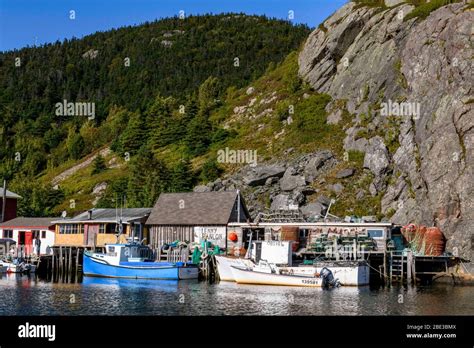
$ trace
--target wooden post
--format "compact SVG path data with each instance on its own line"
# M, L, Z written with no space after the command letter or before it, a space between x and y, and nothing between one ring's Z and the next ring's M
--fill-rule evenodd
M78 276L79 262L79 258L80 250L78 246L76 249L76 259L75 274L75 278L77 282Z
M414 256L413 259L413 279L415 286L416 284L416 256Z
M51 273L53 278L52 278L54 282L55 266L55 250L57 249L53 247L52 250L53 251L52 256L52 273Z
M404 256L402 251L401 258L401 284L403 284L404 280Z
M72 261L73 263L72 258L72 245L69 249L69 269L68 273L70 274L70 278L72 278Z
M63 277L63 267L62 246L60 246L59 249L59 273L61 280Z
M412 252L410 249L407 253L407 284L411 284L412 282L412 264L413 260L412 256Z
M390 252L390 284L393 279L393 252Z

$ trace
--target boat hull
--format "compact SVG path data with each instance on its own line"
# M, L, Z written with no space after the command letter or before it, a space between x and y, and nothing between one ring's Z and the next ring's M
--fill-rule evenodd
M368 264L348 265L350 264L344 265L321 264L321 265L312 266L292 267L281 267L280 269L284 272L290 272L296 275L313 275L316 273L321 273L322 268L327 267L332 271L334 278L338 279L338 280L342 286L360 286L369 285L370 270Z
M320 278L290 275L283 275L279 274L258 272L241 267L235 266L231 266L231 268L235 281L240 284L251 284L266 285L287 286L310 287L317 287L321 288L323 284L323 280Z
M198 268L191 266L177 266L176 264L168 263L158 263L150 262L133 264L133 263L128 262L124 265L112 265L103 260L97 259L85 254L84 253L83 266L83 272L85 276L120 278L147 279L164 279L168 280L191 279L198 279Z
M251 260L238 258L233 258L224 256L220 256L216 255L215 257L217 262L217 268L220 280L223 281L236 282L232 271L231 266L245 267L246 266L251 267L255 264Z

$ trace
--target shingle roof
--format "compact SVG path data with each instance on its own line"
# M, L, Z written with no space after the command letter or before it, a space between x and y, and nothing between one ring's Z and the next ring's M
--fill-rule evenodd
M46 227L54 225L53 220L57 219L58 218L30 217L18 217L13 219L12 219L2 223L0 223L0 227Z
M117 216L122 218L122 223L127 223L132 220L140 219L149 215L152 209L150 208L132 208L116 209L101 208L97 209L91 209L92 213L92 219L89 219L89 215L88 211L86 211L69 219L56 220L55 223L70 223L89 222L93 221L99 223L99 222L108 223L112 223L117 221Z
M148 225L224 225L228 223L235 203L237 198L237 191L223 191L219 192L198 192L176 193L162 193L155 205L146 223Z
M6 193L6 197L9 198L14 198L19 199L17 198L22 198L22 197L15 193L10 191L7 188ZM3 187L0 187L0 198L4 197L3 196L3 194L4 190Z

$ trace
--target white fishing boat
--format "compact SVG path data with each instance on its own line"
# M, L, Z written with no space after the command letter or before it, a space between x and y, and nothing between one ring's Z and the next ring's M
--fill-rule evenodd
M220 280L223 281L236 282L232 271L231 266L244 267L252 267L256 265L252 260L248 259L216 255L215 257L217 265L217 268Z
M311 275L313 276L281 274L276 266L261 261L260 264L253 267L231 266L231 268L235 281L240 284L276 285L283 286L315 287L324 287L325 279L319 275Z

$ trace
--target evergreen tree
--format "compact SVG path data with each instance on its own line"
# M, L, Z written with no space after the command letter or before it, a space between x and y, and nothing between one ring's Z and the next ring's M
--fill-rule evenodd
M172 97L164 98L157 96L152 104L147 111L147 123L149 127L148 135L150 147L154 149L179 141L179 120L172 114L176 109L176 102Z
M187 132L185 140L188 155L192 156L192 157L201 155L205 153L210 144L211 134L212 130L211 125L206 115L200 114L188 123Z
M203 166L200 174L199 179L204 183L210 182L215 180L219 177L222 172L222 170L218 165L216 161L212 159L206 161Z
M146 141L145 123L144 123L141 115L137 112L131 114L128 124L124 131L121 135L119 139L119 144L120 150L124 152L128 152L132 155L136 154L140 148Z
M167 191L169 188L169 172L163 161L155 158L151 151L146 147L142 147L134 158L130 162L130 173L127 190L127 195L129 206L134 207L152 207L161 192Z
M101 154L98 154L94 160L93 162L93 166L91 174L94 175L100 173L106 169L107 167L104 159Z
M171 192L182 192L191 191L193 187L194 179L194 175L191 166L190 161L187 159L182 160L173 168L171 178Z

